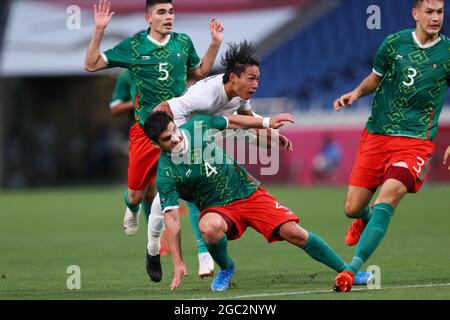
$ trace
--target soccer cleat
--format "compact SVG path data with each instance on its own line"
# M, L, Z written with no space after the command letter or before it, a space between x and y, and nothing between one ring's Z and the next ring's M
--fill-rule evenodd
M337 275L335 279L335 285L333 289L334 291L339 292L347 292L351 290L354 279L354 275L351 271L347 270L345 270Z
M135 213L132 211L127 207L126 210L124 217L123 225L124 231L128 236L133 236L137 233L139 226L139 216L140 210L139 210Z
M349 246L353 246L357 244L365 227L368 224L362 221L364 220L357 218L359 219L354 219L354 220L350 225L346 233L345 238L345 243Z
M148 254L147 249L146 252L146 270L152 282L160 282L162 278L162 271L160 259L160 255L152 256Z
M198 274L200 278L209 277L213 276L214 274L214 261L209 252L198 253L199 269Z
M225 291L230 288L229 287L231 283L231 279L235 272L235 265L233 261L233 264L231 268L227 269L221 269L217 275L214 279L211 284L211 290L220 292L221 291Z
M357 272L355 276L354 275L353 285L367 285L373 278L373 274L370 272L363 272L359 271L361 272Z

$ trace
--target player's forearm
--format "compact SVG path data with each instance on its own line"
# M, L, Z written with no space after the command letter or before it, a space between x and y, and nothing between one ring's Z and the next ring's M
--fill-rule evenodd
M89 72L94 72L106 68L106 64L101 56L100 47L101 41L103 37L104 33L104 29L98 29L96 28L94 32L88 48L85 60L85 70Z
M257 129L268 128L268 124L270 125L270 118L261 118L249 116L237 115L228 115L227 118L229 123L228 124L228 128L231 129ZM269 119L269 124L268 122L267 124L267 119Z
M178 211L178 209L174 209L164 213L164 217L167 235L168 240L170 249L172 256L173 264L175 265L183 263L181 248L181 229Z
M197 80L202 79L208 76L211 71L218 53L221 43L221 42L217 40L213 40L210 45L206 53L202 58L200 67L198 69L196 73L194 74Z
M133 106L131 101L126 101L128 102L123 102L113 107L111 107L111 114L116 117L116 116L120 116L126 114L128 114L132 109L133 111Z
M173 113L168 102L167 101L163 101L165 102L162 102L157 106L153 109L153 112L157 112L160 111L164 112L170 116L172 119L173 117Z
M366 77L354 91L356 92L358 99L365 96L369 95L375 92L381 80L381 78L377 75L375 73L371 73L368 77Z

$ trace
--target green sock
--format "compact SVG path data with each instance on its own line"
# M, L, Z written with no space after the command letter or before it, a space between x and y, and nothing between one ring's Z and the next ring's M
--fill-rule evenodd
M225 234L222 239L217 243L216 244L212 244L206 243L206 247L207 247L209 252L213 258L215 262L219 265L221 269L228 269L232 267L233 263L232 259L229 256L227 250L227 237Z
M350 264L347 269L351 271L355 274L360 270L362 266L369 258L371 256L382 240L386 232L392 218L395 209L388 203L378 203L373 208L373 215L364 230L359 241L355 251L355 254Z
M128 190L126 190L124 194L124 201L126 205L131 211L135 213L139 211L140 207L140 203L135 205L134 205L130 202L128 194Z
M208 252L208 249L202 237L201 233L199 229L199 220L200 212L195 205L189 202L187 202L187 206L189 210L189 216L190 222L194 232L197 243L197 252L199 253L203 253Z
M370 220L373 214L373 209L369 204L360 214L359 218L360 218L366 223L368 223Z
M347 265L345 263L342 258L329 247L328 244L319 237L310 231L307 242L303 249L308 255L317 261L321 262L338 272L343 271Z
M149 216L151 212L151 208L153 200L147 201L144 200L142 203L143 207L144 214L146 219L148 225Z

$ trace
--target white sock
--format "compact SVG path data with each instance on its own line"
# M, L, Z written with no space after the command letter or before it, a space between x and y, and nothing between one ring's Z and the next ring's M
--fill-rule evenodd
M150 255L155 256L160 253L160 239L162 232L164 228L164 216L161 209L159 192L154 199L152 205L148 223L148 235L147 250Z

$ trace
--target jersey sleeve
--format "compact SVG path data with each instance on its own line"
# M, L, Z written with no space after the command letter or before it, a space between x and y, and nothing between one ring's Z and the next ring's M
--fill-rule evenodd
M192 113L198 111L203 111L207 110L211 108L211 99L205 97L206 93L205 90L202 90L203 87L199 84L195 84L195 85L188 89L188 91L182 96L168 100L168 103L175 119L184 118L188 116Z
M119 103L126 102L131 100L131 86L132 80L128 70L127 70L123 72L122 72L117 79L114 90L113 92L111 101L110 106L112 108L119 104Z
M175 180L169 176L158 175L156 182L157 187L160 197L161 208L163 213L170 210L179 208L179 194L176 187ZM160 170L160 168L157 169Z
M206 129L216 129L220 131L227 129L229 124L228 119L224 116L197 116L193 118L192 117L191 121L198 122L202 122L206 127Z
M108 68L121 67L125 68L129 68L132 63L131 38L127 38L118 44L114 47L102 53L102 56L106 63Z
M373 72L379 76L381 77L388 71L390 63L389 47L390 45L388 41L389 38L386 38L381 45L378 50L374 61L373 68Z
M188 53L187 66L188 70L194 69L200 66L201 64L201 60L197 53L192 41L190 37L186 35L188 42Z

